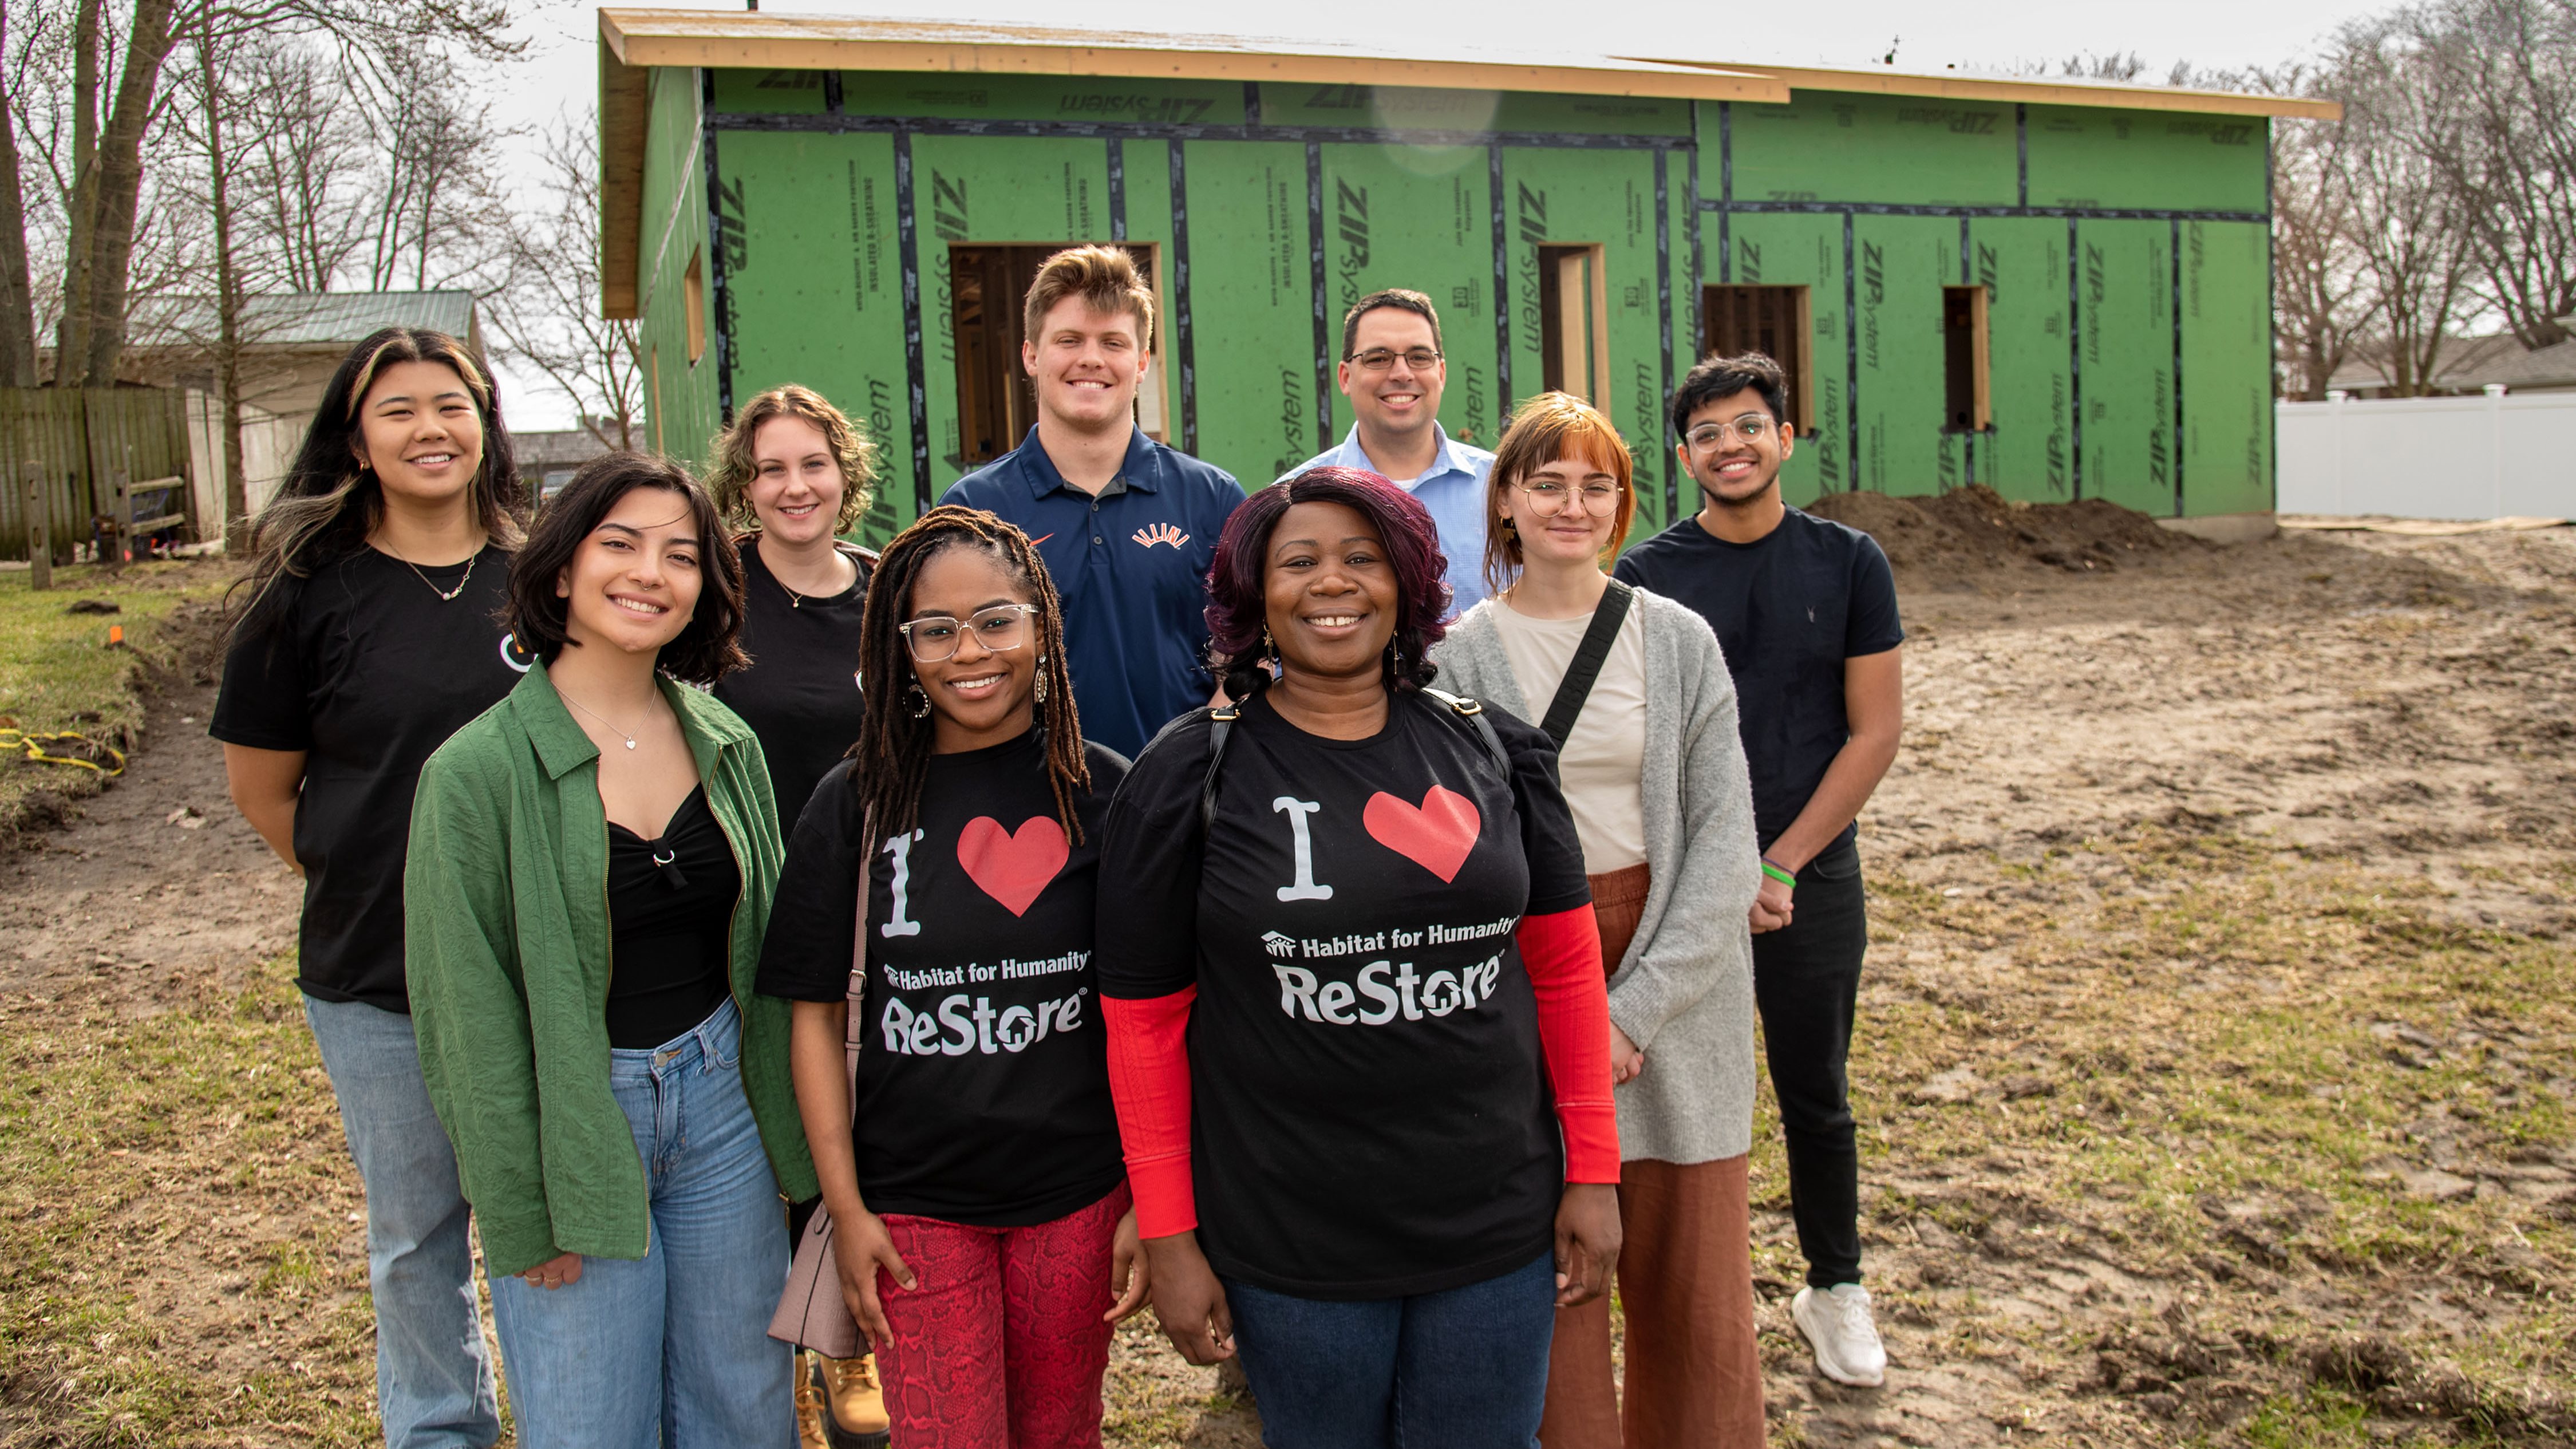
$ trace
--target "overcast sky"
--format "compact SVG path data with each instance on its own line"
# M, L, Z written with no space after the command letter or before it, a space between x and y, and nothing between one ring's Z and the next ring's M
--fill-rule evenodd
M1411 40L1459 41L1463 15L1488 28L1487 42L1512 50L1580 49L1589 52L1853 67L1879 62L1893 47L1899 70L2008 69L2027 63L2054 64L2070 55L2136 52L2158 78L2178 59L2211 69L2272 65L2306 54L2344 22L2395 7L2363 0L2136 0L2115 6L2095 0L1989 0L1984 5L1931 7L1918 0L1810 0L1739 6L1714 6L1706 0L1584 0L1580 5L1508 3L1389 5L1383 0L1308 0L1303 5L1211 5L1202 0L1122 0L1096 9L1101 28L1239 33L1401 43ZM587 119L595 105L597 26L593 6L542 2L527 24L530 54L496 91L496 117L531 130L568 111ZM1084 23L1078 9L1059 0L979 0L947 17L1063 25ZM523 379L511 406L515 424L528 429L573 425L569 403L535 390ZM881 7L764 1L769 12L908 15L933 10L921 0L886 0ZM713 5L624 0L629 8L730 9ZM1493 22L1525 15L1525 28Z

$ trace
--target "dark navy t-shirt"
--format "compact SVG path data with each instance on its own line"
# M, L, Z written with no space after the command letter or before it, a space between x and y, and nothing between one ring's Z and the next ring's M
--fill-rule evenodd
M1865 533L1792 507L1772 533L1749 545L1721 541L1690 516L1622 554L1613 576L1678 601L1700 614L1715 632L1736 685L1741 735L1751 776L1758 837L1765 850L1796 820L1850 735L1844 695L1844 661L1892 650L1904 641L1891 569L1878 543ZM1848 826L1836 844L1856 833Z
M1035 543L1062 601L1067 657L1084 737L1131 758L1168 722L1208 701L1215 683L1207 667L1206 580L1223 525L1245 495L1230 474L1135 432L1118 476L1096 497L1066 484L1032 430L1020 447L951 486L941 501L989 511L1021 528Z

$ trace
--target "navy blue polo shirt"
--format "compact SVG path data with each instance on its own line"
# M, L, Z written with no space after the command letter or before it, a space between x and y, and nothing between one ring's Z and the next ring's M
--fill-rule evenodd
M1168 721L1207 702L1215 683L1207 666L1206 581L1223 525L1245 496L1236 481L1224 471L1134 432L1118 476L1095 497L1068 484L1044 451L1034 426L1019 447L949 487L941 501L989 511L1021 528L1035 543L1062 601L1067 655L1084 737L1132 759Z

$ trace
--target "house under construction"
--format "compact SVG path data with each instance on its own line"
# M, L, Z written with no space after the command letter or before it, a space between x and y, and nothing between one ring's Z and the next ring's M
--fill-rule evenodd
M1040 258L1071 242L1119 242L1140 256L1162 304L1140 425L1256 486L1339 438L1350 418L1332 383L1342 309L1379 286L1423 289L1441 305L1449 370L1442 420L1453 434L1490 447L1516 399L1559 387L1603 406L1640 455L1641 533L1696 505L1672 461L1661 401L1697 355L1761 347L1790 368L1801 444L1784 479L1792 502L1854 487L1910 494L1977 482L2034 502L2100 497L2163 516L2200 518L2272 509L2269 118L2333 113L2328 103L2142 86L1477 50L1425 55L1321 44L954 23L607 9L601 12L603 307L644 321L651 438L668 452L695 457L737 401L783 381L811 385L866 422L888 465L866 533L882 539L962 474L1015 445L1032 420L1019 364L1019 301Z

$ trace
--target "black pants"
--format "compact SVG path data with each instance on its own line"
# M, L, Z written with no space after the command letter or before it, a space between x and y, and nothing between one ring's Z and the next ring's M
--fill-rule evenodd
M1794 893L1793 925L1752 936L1756 1002L1763 1025L1767 1062L1782 1120L1794 1220L1811 1287L1823 1288L1860 1281L1855 1128L1849 1107L1846 1064L1868 932L1857 844L1847 841L1828 849L1801 871Z

